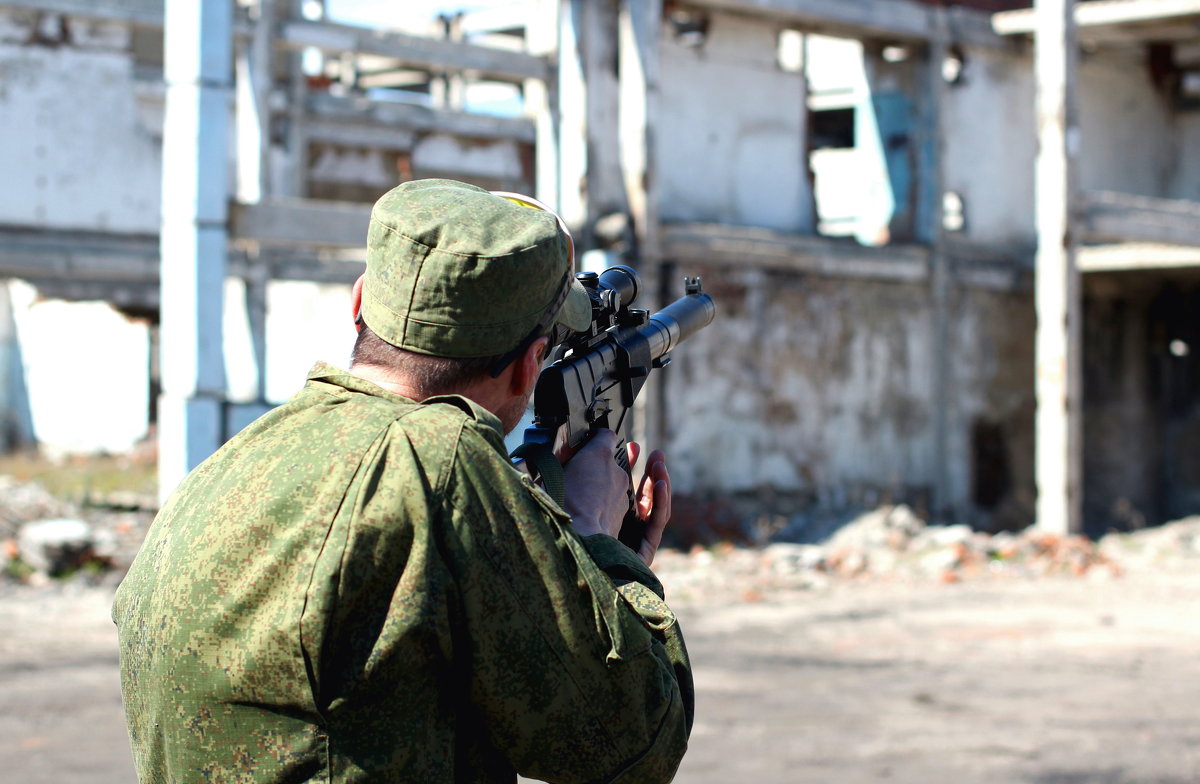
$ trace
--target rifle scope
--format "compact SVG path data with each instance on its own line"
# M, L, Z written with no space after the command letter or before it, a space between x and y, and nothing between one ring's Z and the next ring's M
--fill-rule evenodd
M616 266L599 273L579 273L578 278L593 300L593 323L590 329L569 336L539 377L534 396L535 424L526 434L528 440L552 441L552 431L566 424L568 444L576 447L594 427L608 427L621 433L628 412L652 368L664 367L669 361L666 354L714 320L716 307L712 297L702 291L699 278L685 279L685 294L653 315L628 307L636 298L642 285L636 272L627 266Z
M643 311L630 309L642 288L640 279L636 271L624 264L605 269L602 273L586 272L577 276L582 285L588 289L593 301L594 321L592 333L576 335L578 343L591 343L595 335L617 325L625 343L631 340L642 343L648 348L650 360L658 360L693 334L710 323L715 315L715 304L710 296L702 292L699 278L685 279L685 295L653 315ZM629 334L629 328L634 328L636 336Z
M685 294L653 315L629 307L637 298L641 285L635 270L621 265L599 273L579 273L578 280L587 289L592 302L592 324L588 329L572 334L556 350L551 363L540 373L534 392L534 419L514 457L528 458L545 483L547 490L561 504L563 500L562 471L552 451L560 434L568 446L578 448L596 428L610 428L621 438L613 457L626 472L630 471L625 444L634 401L653 368L662 368L670 361L666 354L714 320L716 307L712 297L701 289L700 278L685 278ZM644 523L631 512L622 526L621 540L637 551L644 536Z

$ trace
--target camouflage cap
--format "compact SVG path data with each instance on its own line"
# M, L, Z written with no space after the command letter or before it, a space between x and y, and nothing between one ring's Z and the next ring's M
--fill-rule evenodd
M375 333L392 345L419 353L456 358L492 356L511 350L540 324L547 331L556 321L575 331L590 325L591 307L587 293L574 277L571 238L554 213L525 205L477 187L452 180L430 179L404 183L388 192L373 207L368 234L367 266L362 293L362 319Z

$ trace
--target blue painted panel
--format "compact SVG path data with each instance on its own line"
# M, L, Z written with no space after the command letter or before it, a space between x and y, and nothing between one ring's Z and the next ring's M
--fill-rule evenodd
M901 93L882 93L871 96L883 157L893 198L893 208L892 225L907 223L912 209L912 198L914 194L911 154L912 118L913 107L911 98Z

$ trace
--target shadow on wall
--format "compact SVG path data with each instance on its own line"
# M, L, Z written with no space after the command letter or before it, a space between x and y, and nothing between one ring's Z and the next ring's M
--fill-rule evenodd
M1159 524L1200 512L1200 371L1200 276L1142 273L1093 274L1085 278L1084 323L1084 499L1087 534L1095 538L1110 530L1126 531Z
M745 546L761 546L774 542L802 544L819 544L827 541L839 531L876 509L904 507L922 521L928 520L931 492L929 487L893 488L886 491L861 486L844 492L830 493L830 498L818 498L815 493L795 492L784 493L765 487L758 492L723 495L694 495L675 493L672 502L672 519L664 535L664 546L680 549L711 546L722 541Z

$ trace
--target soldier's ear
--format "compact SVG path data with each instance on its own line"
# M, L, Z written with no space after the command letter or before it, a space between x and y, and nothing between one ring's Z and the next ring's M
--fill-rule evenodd
M363 284L365 275L360 275L353 284L352 295L352 312L356 329L361 332L362 324L363 324L361 314L362 292Z
M540 374L543 358L548 349L549 341L547 337L541 337L531 343L513 364L514 371L512 378L513 394L528 395L532 390Z

